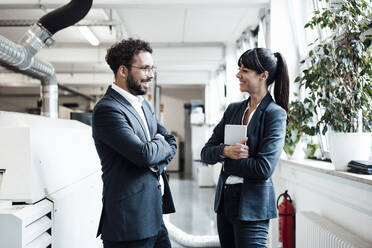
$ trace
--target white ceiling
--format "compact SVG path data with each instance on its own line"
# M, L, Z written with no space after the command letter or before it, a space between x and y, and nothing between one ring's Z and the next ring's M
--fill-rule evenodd
M172 84L204 84L208 81L211 74L224 60L225 46L234 42L247 27L255 27L258 22L259 9L268 7L270 0L109 0L94 0L92 8L84 20L113 21L121 24L111 28L107 26L91 27L92 32L97 36L101 43L98 47L91 46L80 33L76 26L66 28L53 36L57 43L51 48L44 48L37 54L38 58L51 62L55 66L57 73L57 79L63 84L109 84L112 80L112 74L104 60L107 47L116 41L119 30L124 34L124 38L129 37L141 38L150 42L154 49L154 60L159 69L158 83L165 85ZM37 20L47 12L68 2L61 0L0 0L0 20ZM28 27L0 27L0 34L10 40L16 42L21 38ZM7 80L3 78L0 85L4 85ZM88 74L99 75L94 78ZM18 77L20 81L22 83L22 77Z

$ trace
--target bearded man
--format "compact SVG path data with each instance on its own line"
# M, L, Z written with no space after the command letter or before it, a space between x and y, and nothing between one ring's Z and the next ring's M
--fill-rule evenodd
M127 39L115 44L107 50L106 61L115 75L115 81L108 89L105 95L96 105L93 112L92 128L96 149L100 158L102 167L103 193L103 205L97 238L100 234L105 248L122 248L147 247L166 248L171 247L167 231L162 218L163 213L171 213L175 211L166 173L164 169L176 153L176 141L174 136L159 122L147 101L143 99L142 95L146 94L155 72L152 55L152 49L147 42L136 39Z

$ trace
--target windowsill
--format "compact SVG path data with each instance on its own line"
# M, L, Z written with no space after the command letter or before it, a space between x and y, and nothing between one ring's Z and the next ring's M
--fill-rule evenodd
M347 179L361 183L372 185L372 175L367 175L352 173L344 171L336 171L333 166L330 162L326 162L307 159L299 160L293 160L281 159L280 162L283 163L290 165L297 166L303 168L312 170L339 177Z

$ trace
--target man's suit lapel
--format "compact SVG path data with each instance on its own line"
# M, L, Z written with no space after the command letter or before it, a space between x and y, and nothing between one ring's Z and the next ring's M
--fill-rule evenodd
M144 124L141 118L137 112L131 104L121 95L116 91L111 88L111 86L108 87L107 93L117 101L133 115L137 120L139 122L144 134L144 137L146 137L146 132Z

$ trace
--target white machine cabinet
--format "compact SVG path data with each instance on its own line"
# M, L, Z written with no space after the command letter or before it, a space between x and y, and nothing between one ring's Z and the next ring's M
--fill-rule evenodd
M0 111L0 248L19 248L28 247L41 248L48 247L59 248L102 247L101 241L95 237L102 205L101 198L102 194L101 169L99 158L95 149L90 126L72 120L52 119L40 116Z
M18 205L12 206L10 203L9 206L3 206L0 210L0 241L1 239L0 247L8 248L9 247L21 247L30 248L47 247L52 244L53 208L53 203L46 199L32 205Z

